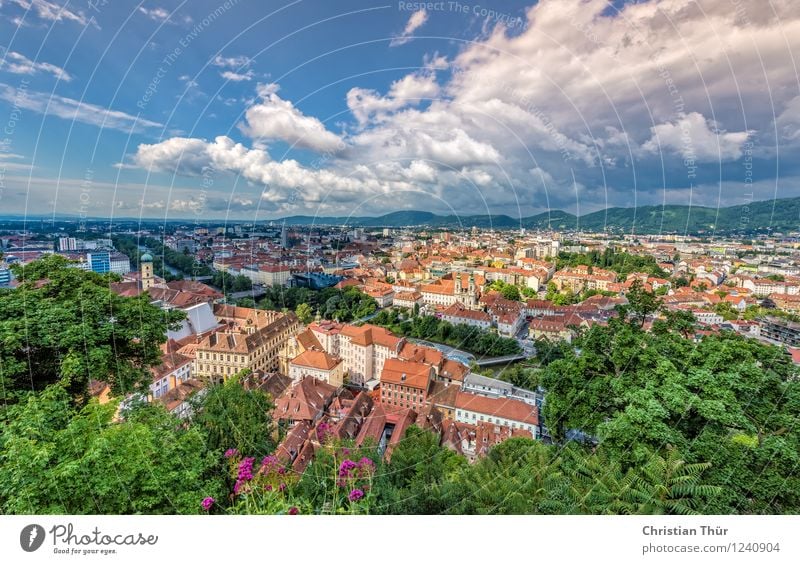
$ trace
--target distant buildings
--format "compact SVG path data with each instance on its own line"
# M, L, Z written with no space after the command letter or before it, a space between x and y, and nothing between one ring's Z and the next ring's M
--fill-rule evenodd
M761 337L793 347L800 347L800 323L793 322L774 317L768 317L761 322L760 336Z
M88 253L87 258L90 270L97 273L103 274L111 272L111 257L109 252L105 251L100 251L102 252Z

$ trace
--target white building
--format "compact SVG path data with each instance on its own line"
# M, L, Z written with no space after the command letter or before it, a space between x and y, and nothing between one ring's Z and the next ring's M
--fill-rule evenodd
M289 375L294 382L298 382L307 376L311 376L317 379L337 387L341 387L344 379L344 364L341 359L335 357L323 351L313 350L306 350L291 361L289 365Z
M475 425L483 421L505 427L530 431L535 440L538 436L539 420L537 407L515 399L495 398L472 394L467 392L457 392L455 404L456 412L456 421Z

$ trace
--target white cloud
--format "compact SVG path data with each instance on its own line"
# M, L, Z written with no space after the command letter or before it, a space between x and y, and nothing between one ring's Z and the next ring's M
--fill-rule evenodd
M223 68L234 69L239 69L250 65L253 61L248 57L244 56L224 57L222 55L218 55L212 60L212 65Z
M142 6L138 6L138 11L146 16L152 20L159 22L167 21L170 17L170 12L162 7L157 7L150 9L146 8Z
M239 73L232 71L227 70L220 73L220 76L225 79L234 82L249 81L253 79L255 75L252 69L248 69L245 73Z
M682 115L677 121L660 124L651 128L652 136L642 147L646 151L655 153L661 150L670 150L681 155L684 159L699 162L715 162L735 160L742 156L742 145L747 141L750 132L725 132L712 128L710 123L699 113L694 112L687 115Z
M5 84L0 83L0 99L24 109L48 116L54 116L62 119L75 121L100 127L129 131L140 132L152 127L163 127L160 123L144 119L119 111L65 97L41 92L26 90L20 90Z
M21 54L13 51L5 52L5 57L0 60L0 70L16 74L31 75L41 72L52 74L56 78L66 81L71 81L72 77L62 68L49 63L33 61Z
M218 54L212 61L211 65L221 68L220 76L226 80L234 82L239 82L250 81L256 76L252 69L248 68L254 61L248 57L242 56L224 57Z
M420 69L401 78L382 91L355 85L345 98L357 127L340 136L326 129L323 116L315 117L300 112L291 101L278 97L276 85L261 87L259 99L248 109L241 130L254 139L250 148L230 149L231 140L217 148L228 157L223 169L267 188L261 198L275 209L342 210L424 206L475 212L494 205L493 212L513 213L518 200L525 213L537 211L547 203L555 208L578 204L583 212L603 204L620 205L657 200L654 190L679 192L688 183L684 169L678 177L669 177L688 155L714 174L714 163L741 158L743 145L752 137L761 145L774 144L777 131L781 144L800 140L800 114L793 54L800 50L800 4L786 0L772 0L770 10L757 10L746 4L733 11L729 0L705 0L701 5L691 0L659 0L621 5L619 12L607 11L607 0L543 0L528 10L526 25L509 30L499 24L478 40L467 44L449 61L437 53L426 56ZM333 154L306 166L295 160L273 161L264 149L274 139ZM245 73L250 63L232 57L219 59L218 68ZM214 162L209 146L221 144L196 140L197 164ZM174 170L176 155L162 155L157 162L166 170ZM421 14L409 20L407 39L427 18ZM249 165L240 161L253 150ZM303 196L290 198L297 189Z
M248 108L245 114L245 123L240 125L240 130L253 139L272 140L282 140L294 146L312 149L323 152L330 152L339 150L342 146L342 142L337 135L327 130L322 122L317 118L305 115L293 106L291 102L280 98L277 93L278 85L259 85L259 91L260 101Z
M403 45L411 40L414 32L424 24L428 19L428 14L424 8L413 13L409 19L402 33L394 38L393 38L389 45L392 47Z
M249 149L225 136L219 136L211 143L195 138L176 137L154 144L140 144L134 158L134 163L143 168L190 176L197 176L209 169L215 169L230 172L244 173L249 171L250 176L257 178L257 171L271 160L264 150Z
M439 93L439 86L434 75L430 73L424 74L410 74L392 83L387 96L380 96L375 90L359 88L353 88L347 93L346 100L349 108L360 124L364 124L375 118L381 119L388 113L396 111L405 106L418 104L422 101L436 97Z
M69 10L67 2L62 6L46 0L11 0L11 2L26 10L35 12L38 17L45 20L57 22L65 21L73 21L82 25L87 25L92 20L86 17L83 12Z

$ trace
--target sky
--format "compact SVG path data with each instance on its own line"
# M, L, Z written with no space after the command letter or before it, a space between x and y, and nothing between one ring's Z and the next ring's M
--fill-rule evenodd
M366 216L413 209L445 214L504 214L520 218L554 208L582 214L613 206L689 204L722 207L800 195L800 77L794 53L800 53L800 2L789 0L654 0L635 2L588 0L441 2L210 0L137 2L36 0L0 0L0 214L259 220L297 215Z

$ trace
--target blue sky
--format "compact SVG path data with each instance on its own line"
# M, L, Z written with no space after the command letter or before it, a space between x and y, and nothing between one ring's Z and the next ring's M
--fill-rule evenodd
M1 213L112 215L116 217L267 219L289 215L375 215L401 209L420 209L446 213L503 213L523 217L550 208L586 213L608 205L658 204L735 205L749 201L800 195L796 157L800 136L800 85L792 54L800 41L800 9L787 0L771 2L772 11L760 9L758 2L666 0L634 3L568 0L429 3L342 1L259 2L252 0L169 2L62 2L55 0L4 0L0 6L0 116L2 125L0 208Z

